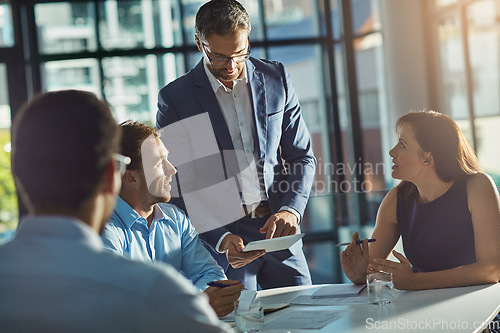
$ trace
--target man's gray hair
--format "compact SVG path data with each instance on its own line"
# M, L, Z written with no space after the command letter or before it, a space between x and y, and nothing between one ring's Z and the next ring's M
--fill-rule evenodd
M241 30L246 30L250 33L251 28L249 16L245 9L238 1L232 0L211 0L203 5L197 13L195 26L197 35L200 40L206 40L206 37L213 33L222 36L236 33Z

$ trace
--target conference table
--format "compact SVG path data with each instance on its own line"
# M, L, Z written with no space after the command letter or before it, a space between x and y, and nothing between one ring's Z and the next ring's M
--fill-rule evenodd
M265 315L265 332L340 332L344 333L373 332L480 332L493 325L491 321L500 312L500 284L490 284L457 288L451 288L417 291L404 291L396 290L395 297L392 303L385 305L377 305L367 302L363 304L330 305L326 306L314 305L293 305ZM319 289L329 285L314 285L312 286L288 287L258 291L257 296L261 301L264 308L275 307L292 302L299 296L312 298L311 295ZM321 313L336 317L322 328L310 329L297 328L295 321L307 321L310 325L322 320Z

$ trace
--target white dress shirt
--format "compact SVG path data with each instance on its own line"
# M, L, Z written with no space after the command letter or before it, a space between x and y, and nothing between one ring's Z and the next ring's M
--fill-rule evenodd
M204 61L204 67L205 71L223 114L229 131L239 164L241 173L238 179L242 195L242 200L243 204L248 205L257 204L261 201L266 201L267 197L263 188L260 183L257 167L257 162L259 158L258 151L256 148L257 136L250 90L247 77L246 65L242 73L242 77L233 81L233 89L228 88L221 83L210 71ZM295 215L300 223L301 218L300 214L294 209L288 206L282 206L279 211L288 211ZM229 232L221 236L215 248L221 253L219 250L221 242Z
M205 70L226 122L232 141L239 167L238 178L243 204L248 205L257 204L268 199L261 187L257 167L257 162L259 158L257 150L255 146L257 136L249 87L245 68L242 73L242 77L233 81L233 89L228 88L221 83L208 69L205 63L204 66Z

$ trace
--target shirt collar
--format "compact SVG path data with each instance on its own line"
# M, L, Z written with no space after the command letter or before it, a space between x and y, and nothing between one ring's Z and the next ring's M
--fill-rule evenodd
M74 241L80 241L94 248L99 249L103 248L103 244L101 239L97 232L88 225L75 217L58 215L32 215L24 217L20 222L15 237L53 237L62 238Z
M153 216L153 222L168 218L168 217L161 208L162 207L158 204L156 204L154 205Z
M114 212L125 225L130 230L133 224L139 221L146 222L146 220L142 217L126 202L122 198L118 196L117 201ZM153 210L153 222L166 218L167 216L158 204L155 204Z
M119 218L125 225L128 229L130 229L134 223L141 219L144 220L132 207L119 196L118 195L115 208L113 214L116 214Z
M208 68L204 60L202 60L203 62L204 69L214 93L217 93L218 89L222 87L223 90L227 92L231 91L232 90L228 88L222 84L222 82L213 75ZM235 80L232 82L238 82L243 81L246 85L248 82L246 70L246 64L245 62L245 67L243 71L243 77Z

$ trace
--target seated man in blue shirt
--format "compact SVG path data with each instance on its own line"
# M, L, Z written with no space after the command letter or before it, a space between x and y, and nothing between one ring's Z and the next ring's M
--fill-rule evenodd
M161 261L172 265L193 283L200 291L204 291L209 297L210 303L217 314L222 317L230 313L244 286L237 281L226 280L223 270L205 248L185 213L174 205L166 204L170 199L171 182L176 170L167 159L168 151L159 138L156 130L137 122L128 121L121 124L122 134L122 146L121 153L131 158L131 162L122 178L122 186L115 209L105 228L103 239L106 248L131 259L149 262L154 261ZM230 286L225 288L207 287L207 283L218 280L222 283Z
M91 93L73 90L47 93L34 99L17 113L13 123L12 170L18 191L29 212L21 221L13 239L0 247L0 331L5 332L95 332L229 332L230 328L219 320L206 299L197 292L190 282L183 278L170 265L135 262L121 258L106 251L99 236L116 203L116 196L121 184L120 173L129 159L117 154L119 146L119 129L108 106Z

